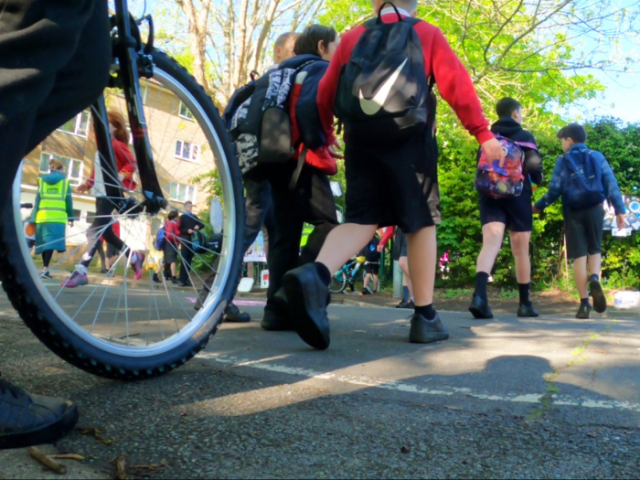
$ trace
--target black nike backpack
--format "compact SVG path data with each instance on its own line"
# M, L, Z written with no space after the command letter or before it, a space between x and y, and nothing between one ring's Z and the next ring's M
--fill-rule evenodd
M425 67L423 48L414 26L422 20L411 18L403 18L395 6L391 4L396 12L400 21L388 24L383 23L381 15L365 23L366 31L362 34L341 74L335 105L336 116L345 127L347 139L367 142L392 143L421 132L427 126L430 92L433 82L428 82Z

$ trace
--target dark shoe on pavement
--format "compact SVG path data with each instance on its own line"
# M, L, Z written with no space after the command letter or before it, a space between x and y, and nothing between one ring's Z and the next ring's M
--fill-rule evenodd
M577 314L576 313L576 318L579 319L589 319L590 315L591 307L592 306L581 304Z
M373 295L373 294L372 290L368 287L364 287L366 288L363 288L362 293L364 295Z
M605 312L607 307L606 298L599 279L592 277L589 283L590 294L593 299L593 308L597 313L601 313Z
M523 318L530 318L539 317L539 312L534 308L532 304L527 304L529 305L520 305L518 309L517 316Z
M171 277L171 283L175 285L178 285L179 283L178 279L176 278L178 277Z
M79 416L77 407L69 401L36 395L31 395L22 389L0 378L0 449L18 448L54 442L73 429L78 420Z
M471 312L475 319L490 319L495 318L488 304L488 301L483 299L479 296L474 294L472 300L469 310Z
M261 322L261 326L264 330L271 331L292 331L294 330L289 311L289 306L286 295L282 287L267 304L264 310L263 318Z
M414 314L411 318L411 328L409 338L410 343L428 344L449 339L449 333L445 326L442 323L438 314L436 312L436 317L430 321L420 314Z
M162 281L159 277L157 273L154 273L152 277L152 279L154 283L162 283Z
M315 264L308 263L285 274L283 281L285 293L288 300L290 313L293 325L296 331L305 342L316 349L323 350L328 348L330 344L330 328L327 313L327 308L330 298L329 290L318 274Z
M233 323L247 323L251 321L251 317L247 312L241 311L239 309L234 303L230 303L227 307L223 319L224 322Z
M180 287L192 287L193 285L189 282L178 281L177 284Z
M414 300L410 300L406 302L405 301L401 301L395 308L404 309L415 309L415 305L413 301Z

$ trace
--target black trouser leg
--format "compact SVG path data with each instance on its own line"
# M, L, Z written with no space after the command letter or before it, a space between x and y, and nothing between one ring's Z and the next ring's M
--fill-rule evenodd
M193 258L195 254L189 245L188 245L186 240L183 240L180 253L181 253L182 261L179 280L184 283L191 283L189 279L189 274L191 270L191 265Z
M273 218L273 203L270 183L267 181L258 182L245 178L244 182L246 193L246 200L245 204L246 214L246 220L245 239L243 248L245 252L255 241L264 224L268 230L273 230L274 221Z
M275 242L270 242L269 277L268 303L282 286L285 273L295 268L302 262L306 263L315 260L329 232L338 224L337 220L335 203L327 175L305 164L293 191L289 187L290 172L286 170L281 172L275 172L272 182L272 192L276 230ZM308 222L316 227L310 236L302 258L299 254L303 222Z
M43 264L44 268L48 269L53 255L53 250L46 250L42 252L42 254Z
M97 242L96 249L96 253L97 251L99 258L100 256L101 264L101 268L106 268L105 254L104 249L104 244L103 240L99 238Z
M56 128L90 105L100 94L107 84L111 57L111 47L108 30L107 2L99 0L0 0L0 107L0 164L4 167L0 187L0 212L10 197L10 187L20 162L28 152L34 148Z
M283 188L273 187L274 214L276 226L276 232L275 239L270 239L269 276L269 286L267 294L267 303L269 304L277 292L283 285L283 278L286 273L297 266L299 259L299 253L303 222L301 210L295 201L295 193L291 191L286 186Z
M302 196L308 200L303 203L305 208L303 220L315 226L314 230L309 236L307 243L300 256L300 265L315 261L328 235L338 224L335 201L327 175L311 167L306 167L302 172L299 182Z

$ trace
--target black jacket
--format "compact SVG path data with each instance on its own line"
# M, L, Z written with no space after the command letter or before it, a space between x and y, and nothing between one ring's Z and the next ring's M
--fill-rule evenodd
M190 240L192 235L187 232L190 230L195 230L196 225L201 229L203 229L205 225L197 216L193 214L186 214L181 215L179 221L180 239Z
M537 143L534 136L528 131L522 128L520 124L510 117L506 117L500 119L491 126L491 131L495 134L501 135L513 141L520 142ZM522 147L525 154L523 174L525 174L524 188L523 193L527 193L531 196L532 190L529 176L533 183L538 184L542 182L543 164L539 153L535 150Z

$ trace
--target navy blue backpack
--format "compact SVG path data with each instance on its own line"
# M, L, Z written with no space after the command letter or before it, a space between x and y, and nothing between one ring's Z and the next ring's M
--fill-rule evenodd
M584 210L604 202L606 197L603 191L602 176L601 166L590 150L586 150L580 154L584 155L584 168L580 169L569 153L563 155L563 165L566 175L566 183L563 189L562 195L564 204L574 210Z

